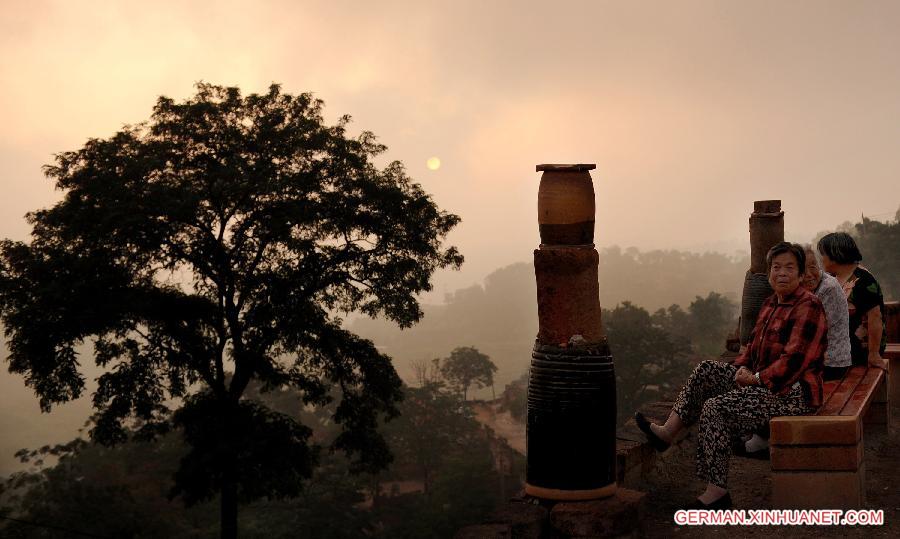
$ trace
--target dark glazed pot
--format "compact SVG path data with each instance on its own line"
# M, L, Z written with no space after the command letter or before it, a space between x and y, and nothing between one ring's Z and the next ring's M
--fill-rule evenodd
M526 493L539 498L557 500L591 500L613 495L617 489L615 480L616 398L614 365L607 344L603 341L592 346L563 348L536 344L531 365L527 404L527 444Z
M538 219L541 241L545 245L593 245L595 214L594 193L592 179L588 171L597 167L592 164L543 164L537 165L536 170L542 172L538 196Z

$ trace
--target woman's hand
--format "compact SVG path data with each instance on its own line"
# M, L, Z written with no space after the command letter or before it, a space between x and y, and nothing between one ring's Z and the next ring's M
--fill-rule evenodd
M736 373L734 380L736 384L740 387L752 386L753 385L758 385L758 382L755 376L748 368L744 367L740 367Z
M866 313L867 319L867 341L869 353L868 354L868 363L870 367L879 368L888 371L888 362L881 357L880 352L880 347L883 331L883 325L880 306L875 306Z
M885 359L881 357L877 351L874 351L869 354L868 359L868 364L870 367L884 369L882 370L889 371L889 362Z

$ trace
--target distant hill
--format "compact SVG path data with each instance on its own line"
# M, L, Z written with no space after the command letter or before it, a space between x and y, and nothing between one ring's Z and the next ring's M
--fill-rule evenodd
M473 346L490 356L499 369L495 378L498 391L528 368L537 327L536 285L532 262L522 262L501 268L488 275L483 285L476 285L448 294L444 305L424 305L424 319L411 329L401 330L386 321L361 318L350 323L349 329L375 342L383 352L392 356L399 374L406 380L413 380L409 361L447 356L456 346ZM738 303L745 273L749 264L749 257L732 257L718 253L700 254L676 251L657 251L641 252L633 248L624 250L614 247L601 250L599 266L600 300L603 308L611 308L625 300L651 311L675 304L686 306L698 296L705 296L712 290ZM482 398L490 396L490 388L475 394Z

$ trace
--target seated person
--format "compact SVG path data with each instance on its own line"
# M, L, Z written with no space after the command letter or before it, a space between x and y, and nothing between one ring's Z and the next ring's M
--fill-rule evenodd
M842 378L847 369L851 364L851 348L849 336L849 322L846 297L836 278L827 273L822 272L812 247L808 245L803 248L806 256L806 270L801 284L816 295L823 304L828 325L827 338L827 346L824 358L823 381ZM754 458L769 459L767 426L762 429L765 434L755 434L744 444L743 451L735 451L743 456Z
M849 334L849 319L847 299L838 280L830 274L822 271L817 259L817 255L810 245L805 245L805 253L807 258L806 271L803 281L803 285L817 296L823 304L828 324L827 345L824 360L823 381L827 381L841 378L852 363L851 356L851 344Z
M764 302L747 348L732 364L710 360L704 361L696 367L679 394L665 425L651 424L639 411L635 416L636 422L656 450L665 451L681 430L699 421L697 452L697 475L707 482L707 489L686 509L726 509L733 505L726 486L732 442L759 429L775 416L811 414L821 404L823 356L826 348L827 322L821 300L800 284L806 267L804 249L799 245L782 242L771 248L766 257L769 281L775 293Z
M887 342L884 319L884 302L880 285L873 275L860 264L862 256L853 237L843 231L825 235L819 241L817 245L825 271L835 276L843 288L848 305L849 321L849 333L852 361L854 365L868 365L873 367L887 369L888 365L886 360L882 358Z

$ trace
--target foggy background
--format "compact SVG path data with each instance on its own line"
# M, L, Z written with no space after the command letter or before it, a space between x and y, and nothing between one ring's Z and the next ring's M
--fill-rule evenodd
M787 239L808 242L818 233L864 216L892 220L900 201L900 2L555 2L377 2L55 2L3 2L0 20L0 238L27 239L26 212L53 204L60 196L40 171L56 152L78 149L90 137L108 137L124 124L146 120L159 94L181 100L193 94L195 81L239 86L244 93L261 92L275 81L288 93L312 92L325 101L327 119L352 114L351 131L372 130L389 149L385 158L401 160L441 208L463 217L447 241L467 256L461 272L439 272L425 303L440 304L449 296L483 282L494 270L530 260L539 240L536 219L537 163L596 162L597 248L673 249L696 252L717 251L733 258L733 286L706 285L712 280L699 263L694 270L696 289L682 290L687 300L711 290L734 295L745 268L737 251L749 251L747 223L754 199L782 199ZM4 365L0 379L0 474L9 471L15 449L70 439L88 416L87 398L42 415L21 377L8 374ZM651 310L676 301L658 297L641 301L624 293L642 283L606 280L601 270L601 299L605 307L628 298ZM533 290L524 289L523 305L534 305ZM437 171L425 167L432 156L442 161ZM507 332L500 320L494 334ZM458 345L473 344L460 334Z

